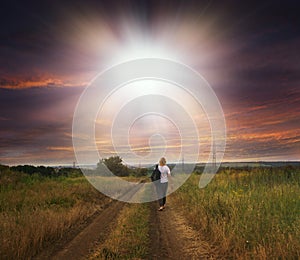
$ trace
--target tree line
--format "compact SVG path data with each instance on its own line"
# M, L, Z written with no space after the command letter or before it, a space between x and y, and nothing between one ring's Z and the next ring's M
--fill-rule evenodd
M150 169L138 167L136 168L131 168L124 164L122 158L119 156L113 156L108 158L103 159L98 162L96 171L103 171L103 164L116 176L120 177L133 176L138 177L147 176Z
M78 177L83 176L81 169L77 168L68 167L64 167L58 168L59 167L41 166L26 165L10 166L0 164L0 174L8 171L24 173L30 175L36 174L41 176L48 177L57 177L61 176L70 177ZM149 170L146 168L131 168L125 165L124 164L122 158L118 156L114 156L112 157L106 158L99 161L95 170L91 170L91 173L96 173L103 170L102 165L103 164L115 175L119 177L133 176L138 177L147 176Z
M78 177L82 176L82 174L81 170L77 168L73 168L69 167L59 168L47 166L48 167L44 166L22 165L14 166L8 167L10 166L2 165L0 163L0 174L6 172L10 171L14 172L18 172L30 175L34 175L35 174L46 177L57 177L61 176L70 177Z

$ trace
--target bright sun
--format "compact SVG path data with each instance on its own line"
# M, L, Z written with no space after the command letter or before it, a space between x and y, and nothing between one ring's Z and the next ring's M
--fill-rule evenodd
M166 46L162 43L158 42L154 42L142 40L135 39L135 41L124 41L121 48L116 49L112 59L111 63L115 63L115 64L131 60L139 59L144 58L158 58L171 60L175 60L179 61L179 56L176 51L171 49L172 48Z

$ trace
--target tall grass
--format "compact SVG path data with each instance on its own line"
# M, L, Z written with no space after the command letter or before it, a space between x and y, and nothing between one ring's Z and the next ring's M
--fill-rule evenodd
M289 259L295 259L300 258L300 169L268 168L255 168L250 171L225 169L220 172L206 188L198 189L199 176L193 175L171 198L185 214L192 225L207 238L210 242L216 246L225 257L239 259L268 259L272 258Z
M97 248L93 254L88 259L145 259L148 252L148 248L149 240L148 234L149 228L148 223L150 210L149 208L149 204L127 204L123 209L117 219L117 224L115 228L110 234L107 240Z
M68 229L83 220L92 215L107 199L93 188L84 178L54 178L52 179L35 175L30 176L12 172L1 173L0 184L0 245L1 259L20 259L29 258L37 253L48 243L62 237Z
M149 203L140 204L126 203L117 218L115 226L104 243L100 244L89 257L89 259L146 259L149 252L148 245L149 247L149 225L150 207ZM140 198L147 197L149 193L153 191L148 187L137 193Z

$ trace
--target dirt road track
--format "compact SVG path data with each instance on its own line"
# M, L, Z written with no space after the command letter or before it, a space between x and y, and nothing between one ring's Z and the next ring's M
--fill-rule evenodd
M126 204L126 203L115 200L113 200L107 205L106 205L102 211L97 213L91 220L82 227L78 227L72 230L71 234L66 235L66 237L46 249L40 254L34 258L38 260L51 259L60 260L71 260L84 259L92 252L96 245L104 241L110 233L110 229L115 226L117 217L121 210ZM121 197L126 200L130 199L136 192L140 189L138 187L129 190Z
M38 255L35 259L64 259L62 260L70 259L74 260L78 259L82 259L86 257L96 244L96 243L100 243L106 239L106 237L110 232L110 230L114 224L114 221L121 210L125 204L125 203L117 201L112 201L110 205L96 216L92 220L82 231L78 230L77 234L69 241L61 241L55 246L45 250L42 254Z
M178 260L185 259L222 259L216 255L216 250L211 247L206 241L202 240L200 235L189 226L184 218L180 213L176 211L175 206L171 205L161 212L157 210L158 208L157 203L151 203L150 228L150 252L149 259L174 259Z
M150 239L148 259L174 259L178 260L185 259L223 259L216 254L216 250L209 245L199 234L188 225L185 219L172 203L168 203L167 208L163 211L159 213L157 202L153 202L149 204L150 208L149 225L149 237ZM67 260L86 259L97 246L104 242L116 224L116 220L119 213L126 204L125 203L114 200L82 227L78 227L62 241L59 241L47 249L34 259L59 259ZM136 191L130 191L134 194Z

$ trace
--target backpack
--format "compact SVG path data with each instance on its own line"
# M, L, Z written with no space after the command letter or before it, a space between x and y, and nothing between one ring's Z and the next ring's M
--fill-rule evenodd
M158 165L156 165L156 166L152 173L151 178L152 182L159 180L161 177L161 173L158 168Z

